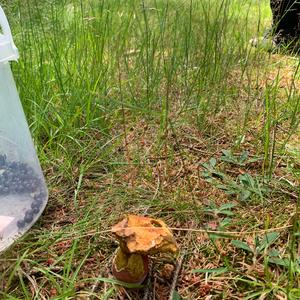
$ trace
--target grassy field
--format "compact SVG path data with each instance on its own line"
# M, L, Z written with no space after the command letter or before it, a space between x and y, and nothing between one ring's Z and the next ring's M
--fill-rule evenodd
M174 275L166 276L166 265L176 265L176 257L160 256L153 258L152 284L135 290L114 284L111 273L111 262L117 245L108 230L126 214L131 213L161 218L173 229L183 260L173 299L300 299L299 193L300 165L300 133L299 58L282 54L271 54L248 45L249 38L261 35L272 22L268 1L228 0L91 0L5 1L0 2L7 13L20 54L20 61L11 65L48 185L50 197L46 210L36 225L0 258L0 299L142 299L149 288L158 300L169 299L171 285ZM206 230L224 232L207 234Z

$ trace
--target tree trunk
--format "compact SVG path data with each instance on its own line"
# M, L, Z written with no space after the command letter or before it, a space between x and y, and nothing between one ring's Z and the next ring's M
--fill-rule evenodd
M279 38L280 42L288 42L299 38L300 32L300 0L270 0L271 8L273 16L273 34Z

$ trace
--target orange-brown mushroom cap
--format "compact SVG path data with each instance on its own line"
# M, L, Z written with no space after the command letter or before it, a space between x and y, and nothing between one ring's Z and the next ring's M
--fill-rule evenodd
M133 215L129 215L116 225L112 227L112 231L117 238L120 244L121 249L125 252L130 254L134 253L145 254L152 254L169 252L174 253L178 250L175 240L172 233L164 222L160 220L147 217Z

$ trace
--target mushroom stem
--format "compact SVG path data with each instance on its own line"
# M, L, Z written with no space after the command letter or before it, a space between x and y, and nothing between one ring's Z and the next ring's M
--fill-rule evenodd
M113 261L113 273L116 279L124 282L140 284L144 281L148 274L149 270L149 260L147 255L143 255L135 253L131 254L126 253L119 247Z

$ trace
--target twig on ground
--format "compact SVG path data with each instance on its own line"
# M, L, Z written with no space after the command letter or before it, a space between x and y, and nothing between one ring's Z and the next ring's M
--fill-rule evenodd
M153 270L153 263L151 260L149 268L149 272L146 285L143 300L150 300L154 298L151 298L151 289L152 283L151 285Z
M213 234L234 235L239 236L255 234L261 234L269 232L278 231L282 231L287 229L293 227L293 225L285 225L283 226L266 229L247 231L224 231L210 230L198 228L190 228L170 227L169 229L173 231L180 231L191 232L202 233ZM77 238L82 237L94 235L98 234L111 233L111 232L110 228L109 230L99 231L98 233L95 229L95 231L91 231L81 236L77 236ZM145 228L143 227L131 227L134 228ZM153 230L155 230L155 227L153 227Z
M157 184L155 192L152 198L152 200L155 200L158 194L161 187L161 180L159 174L157 177Z
M157 280L155 276L154 279L153 286L152 297L153 295L152 300L156 300L156 286Z
M185 251L179 258L176 265L176 269L175 270L173 279L170 291L169 300L173 300L173 295L176 288L178 278L180 270L181 270L182 264L183 261L185 256Z
M32 289L31 289L32 291L35 295L31 295L33 296L37 295L38 294L40 298L41 299L46 300L46 297L40 293L39 292L39 287L36 280L34 276L31 276L21 269L18 271L22 274L19 275L22 275L23 274L28 280L32 285Z

